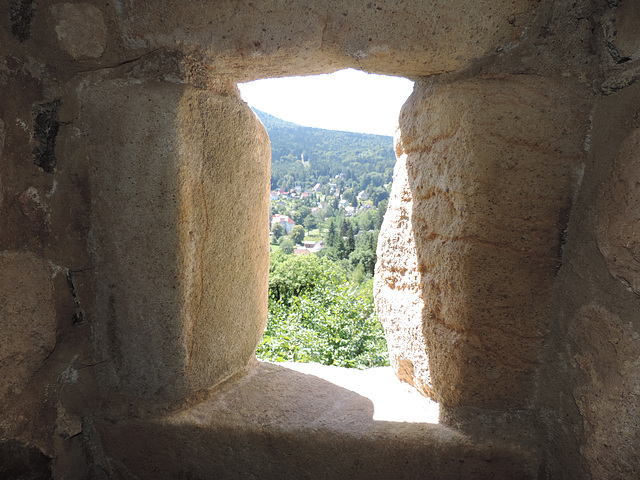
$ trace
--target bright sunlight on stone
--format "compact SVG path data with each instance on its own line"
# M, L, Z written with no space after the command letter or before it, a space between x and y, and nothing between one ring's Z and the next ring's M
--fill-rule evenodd
M315 363L302 363L284 362L277 365L306 374L312 375L368 398L374 405L374 420L379 421L423 423L438 423L439 413L439 404L423 396L411 386L398 380L391 367L376 367L365 370L361 370L322 365Z

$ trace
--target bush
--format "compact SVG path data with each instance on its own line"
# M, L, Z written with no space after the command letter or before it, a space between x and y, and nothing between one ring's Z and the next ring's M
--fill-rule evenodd
M255 353L264 360L281 361L313 362L344 367L364 368L389 364L387 348L383 330L376 316L373 300L372 281L367 282L360 289L348 282L339 266L327 259L320 259L314 256L287 257L275 254L271 269L269 295L269 314L267 327L262 342Z
M287 256L280 253L274 253L271 257L269 276L269 302L280 301L287 305L296 297L327 284L340 284L346 281L346 276L340 267L328 259L322 259L314 255Z

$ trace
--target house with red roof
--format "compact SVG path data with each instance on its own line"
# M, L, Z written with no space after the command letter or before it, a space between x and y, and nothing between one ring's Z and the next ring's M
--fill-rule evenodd
M279 223L282 225L288 235L296 224L290 217L286 215L276 214L271 217L271 229L275 224Z

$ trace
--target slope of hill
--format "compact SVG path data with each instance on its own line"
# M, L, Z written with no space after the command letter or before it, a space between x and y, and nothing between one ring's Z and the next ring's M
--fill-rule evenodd
M271 180L272 188L290 189L297 185L307 189L318 183L324 184L341 173L346 187L352 186L365 189L368 184L379 186L391 181L395 157L392 137L321 129L302 126L282 120L264 112L254 109L267 131L271 140L272 160L272 175Z

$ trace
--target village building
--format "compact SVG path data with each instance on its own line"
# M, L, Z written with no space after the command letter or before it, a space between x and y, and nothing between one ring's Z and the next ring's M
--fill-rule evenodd
M271 229L278 223L282 225L285 230L286 234L289 234L295 225L295 223L290 217L286 215L277 214L272 216L271 221Z

